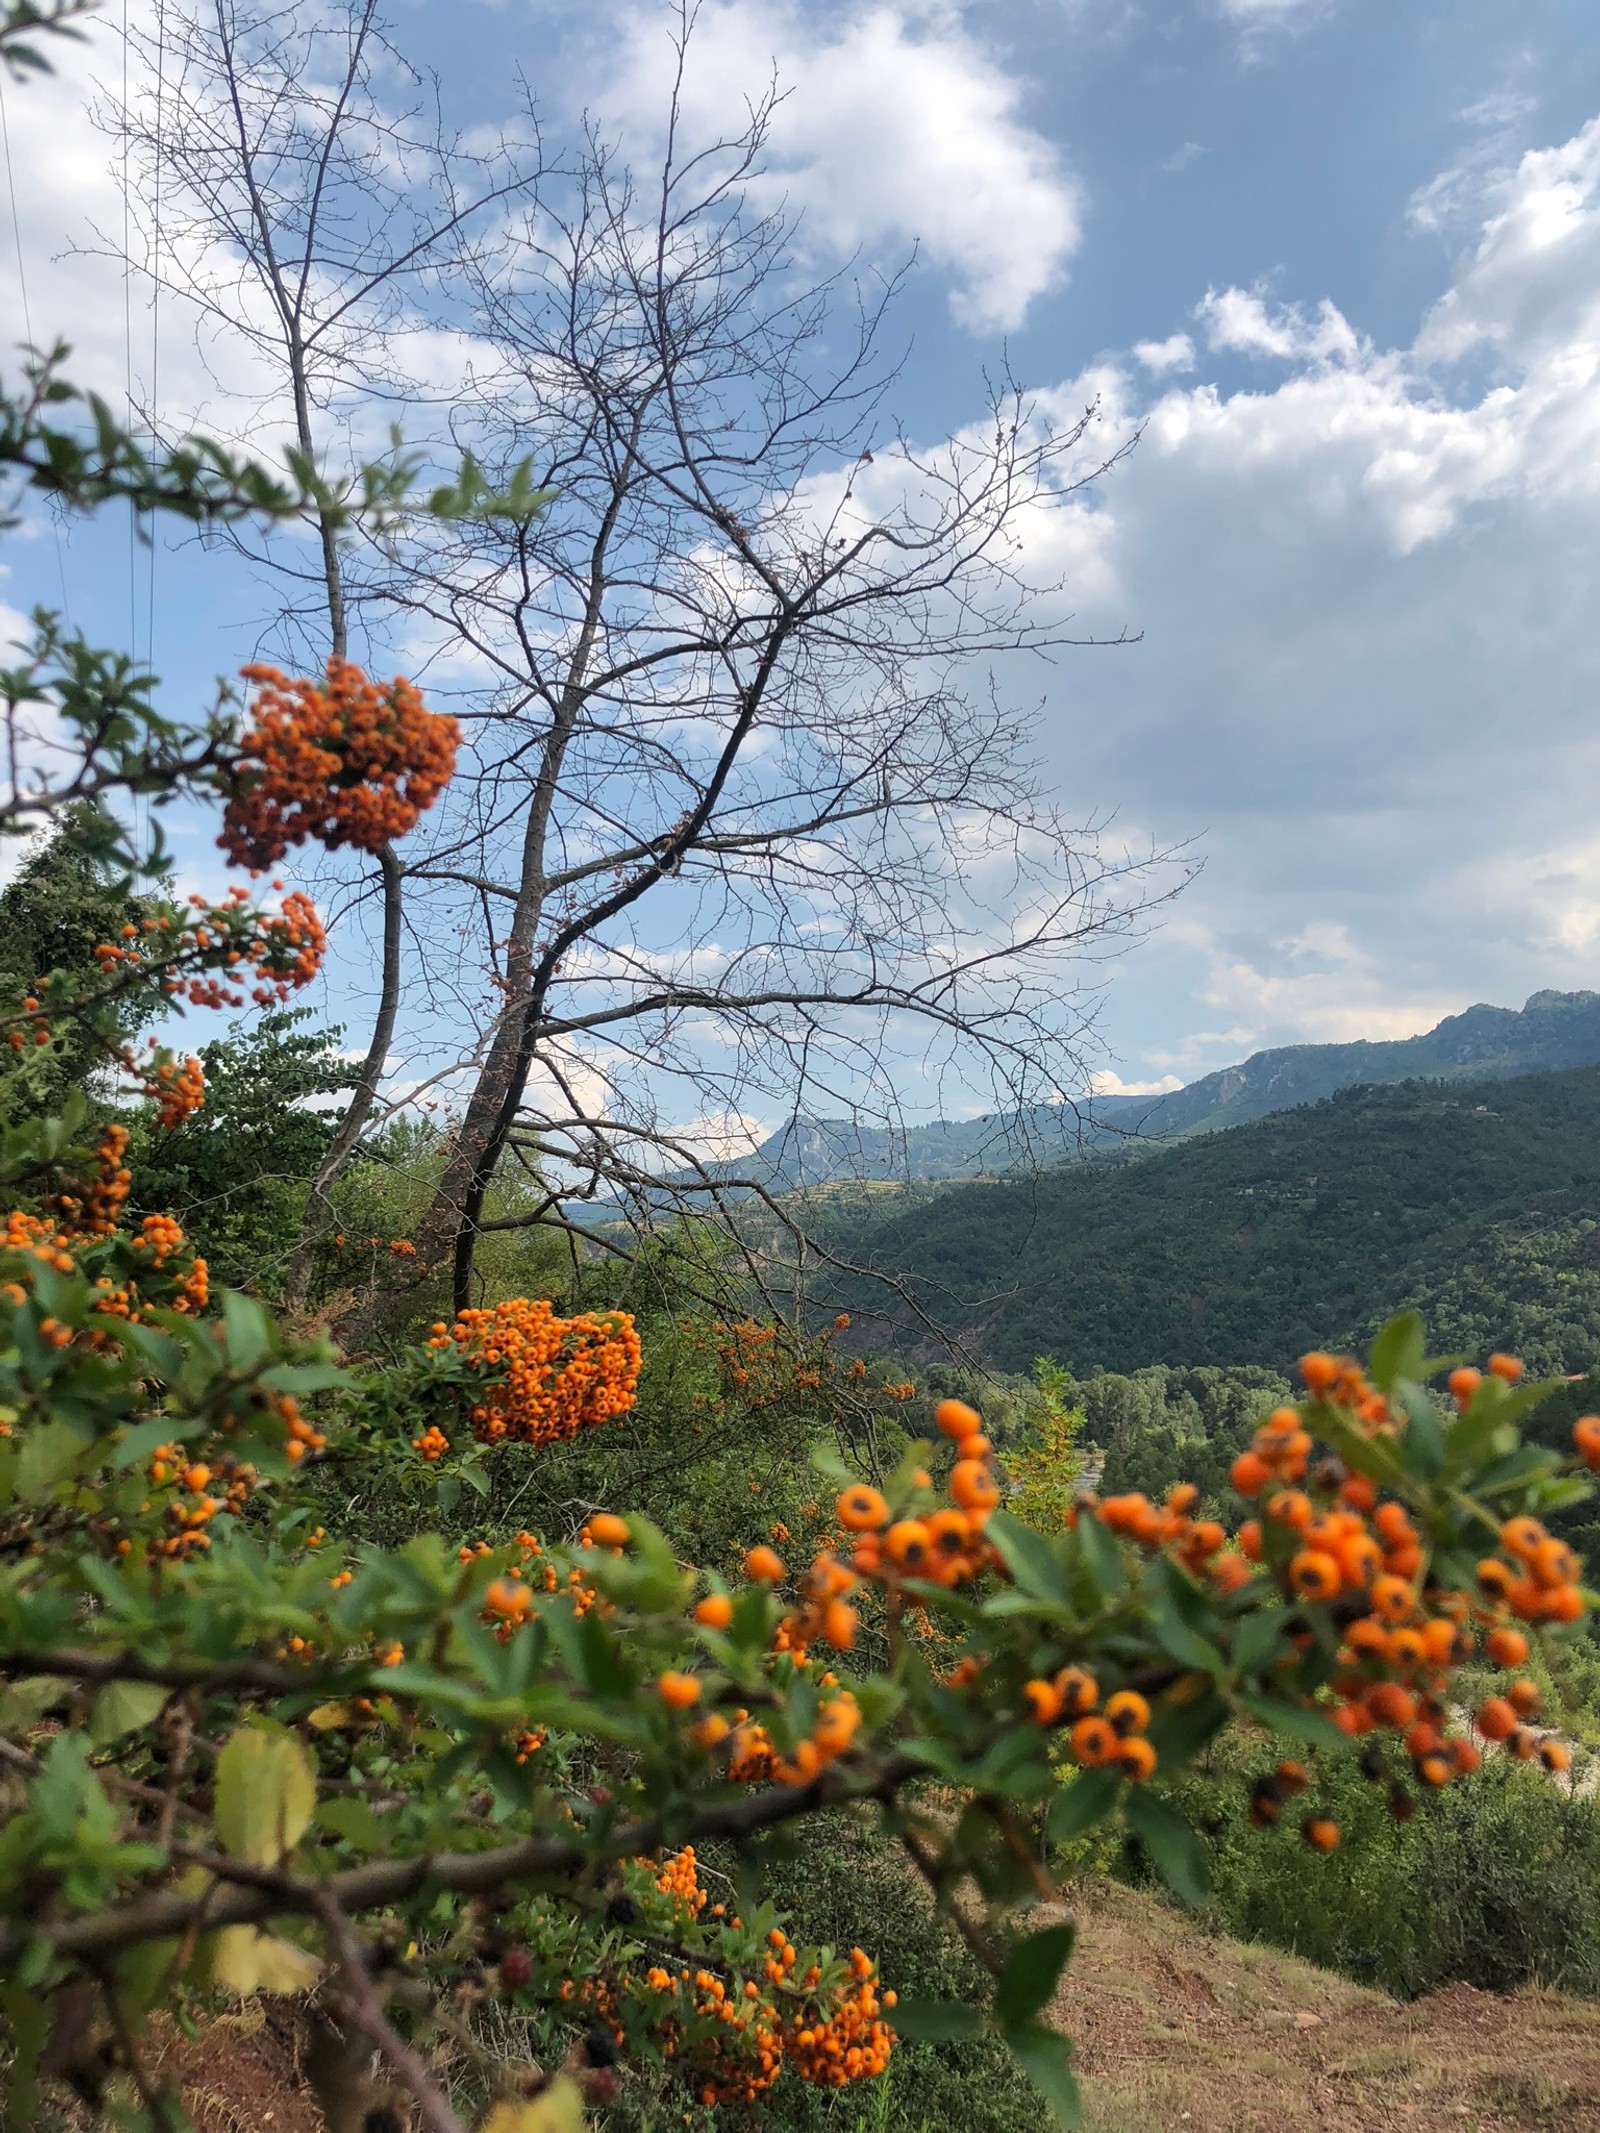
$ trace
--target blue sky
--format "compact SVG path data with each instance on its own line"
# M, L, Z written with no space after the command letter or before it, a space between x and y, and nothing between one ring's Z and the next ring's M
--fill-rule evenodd
M921 256L897 328L911 346L896 405L912 431L931 437L977 416L983 371L1006 355L1018 379L1063 409L1098 395L1106 438L1145 423L1140 447L1071 524L1075 609L1092 628L1140 628L1142 644L1000 675L1019 699L1040 699L1043 760L1069 811L1115 815L1121 834L1192 841L1205 866L1151 938L1110 970L1100 1017L1108 1087L1185 1080L1264 1044L1412 1032L1479 998L1514 1005L1538 986L1600 986L1600 26L1589 0L1168 0L1009 0L1009 5L851 6L724 0L701 11L691 108L710 123L777 65L788 89L773 158L819 258ZM449 109L468 124L500 118L513 66L534 80L557 131L587 104L625 141L646 138L659 102L665 11L504 3L399 8L398 41L440 75ZM77 116L85 72L116 66L100 29L55 87L7 94L31 311L77 340L88 372L116 385L124 365L120 281L103 263L63 254L118 213L100 142ZM236 658L264 602L242 570L161 555L153 630L157 666L190 691ZM76 613L116 630L128 613L126 539L105 527L68 543ZM58 596L55 535L10 543L0 597L15 609ZM170 322L161 357L168 395L216 399ZM362 959L336 966L333 1003L360 1025ZM18 316L10 235L0 239L8 318Z

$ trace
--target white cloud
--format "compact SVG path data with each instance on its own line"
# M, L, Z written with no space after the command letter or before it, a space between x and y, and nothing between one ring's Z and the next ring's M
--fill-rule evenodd
M1090 1075L1088 1092L1089 1096L1149 1096L1170 1093L1184 1086L1182 1078L1175 1074L1168 1074L1156 1079L1140 1081L1126 1081L1113 1070L1100 1070Z
M1379 347L1331 305L1274 305L1258 290L1211 290L1198 311L1210 350L1282 365L1266 385L1233 390L1211 377L1151 376L1142 349L1059 387L1051 402L1064 415L1098 392L1109 428L1144 423L1142 443L1091 507L1067 509L1094 567L1072 567L1075 618L1087 630L1135 622L1145 642L1065 670L1049 713L1054 772L1073 790L1117 800L1161 836L1196 835L1207 865L1160 940L1122 967L1107 1007L1119 1067L1131 1079L1153 1067L1192 1071L1268 1043L1409 1034L1478 999L1516 1005L1534 988L1592 986L1600 926L1600 640L1593 629L1593 555L1600 546L1600 120L1564 143L1525 154L1503 182L1453 276L1407 346ZM1211 1032L1172 1054L1170 1031L1187 1020Z
M1270 305L1259 290L1208 290L1194 314L1205 325L1208 344L1213 348L1294 362L1354 362L1362 352L1362 343L1332 301L1324 298L1311 318L1297 305Z
M1175 371L1185 371L1194 368L1195 352L1193 341L1188 334L1179 332L1161 341L1143 341L1134 346L1133 355L1151 373L1158 376Z
M809 241L831 253L902 251L914 243L953 279L951 306L960 323L980 332L1015 328L1035 299L1060 283L1079 238L1081 194L1052 145L1019 118L1020 84L947 12L889 3L840 19L792 0L710 0L697 17L682 100L683 134L698 143L723 136L738 98L758 98L774 76L787 93L774 114L766 174L753 187L758 198L803 209ZM607 86L598 108L636 146L662 124L669 24L661 11L648 8L625 18L618 48L607 38Z

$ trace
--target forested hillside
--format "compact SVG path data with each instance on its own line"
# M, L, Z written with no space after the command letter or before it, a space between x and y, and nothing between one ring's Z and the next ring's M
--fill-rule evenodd
M966 1179L1166 1142L1320 1100L1351 1086L1391 1084L1415 1077L1461 1082L1506 1078L1600 1063L1600 993L1546 991L1533 994L1519 1011L1479 1003L1410 1039L1298 1045L1265 1050L1164 1095L1101 1095L1081 1105L1035 1105L1015 1114L941 1120L895 1132L862 1120L793 1118L762 1142L750 1159L724 1166L729 1175L760 1177L786 1190L849 1178L929 1181Z
M1482 1085L1362 1088L1137 1160L1045 1172L1030 1180L944 1187L853 1228L856 1258L901 1275L931 1309L961 1325L995 1367L1020 1370L1045 1353L1073 1368L1127 1371L1154 1364L1274 1364L1320 1342L1357 1343L1391 1311L1414 1303L1441 1344L1477 1351L1495 1337L1510 1339L1538 1371L1577 1372L1600 1360L1600 1070L1591 1068ZM867 1285L850 1298L860 1311L874 1309Z

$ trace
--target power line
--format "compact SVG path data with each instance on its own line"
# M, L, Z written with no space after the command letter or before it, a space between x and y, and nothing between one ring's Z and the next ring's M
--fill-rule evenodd
M0 139L3 143L5 166L19 289L26 339L30 349L36 348L33 333L24 254L13 169L5 88L5 69L0 67ZM62 600L62 610L70 628L71 618L59 522L52 511L51 520Z

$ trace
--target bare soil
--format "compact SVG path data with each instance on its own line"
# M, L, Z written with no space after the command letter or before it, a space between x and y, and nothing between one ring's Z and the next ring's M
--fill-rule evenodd
M1208 1936L1167 1906L1141 1893L1096 1884L1075 1905L1081 1936L1051 2016L1074 2039L1092 2133L1415 2133L1600 2133L1600 2006L1536 1990L1503 1997L1460 1986L1413 2003L1401 2003L1275 1951Z

